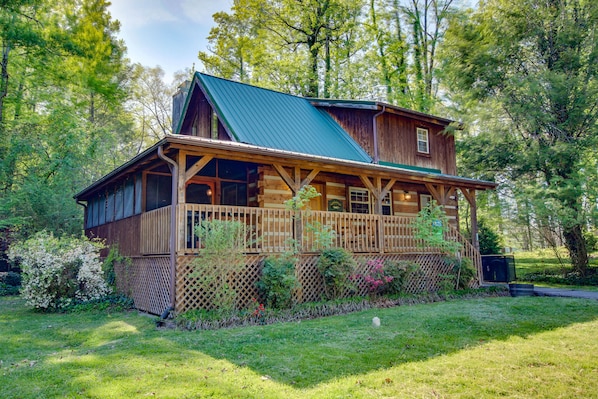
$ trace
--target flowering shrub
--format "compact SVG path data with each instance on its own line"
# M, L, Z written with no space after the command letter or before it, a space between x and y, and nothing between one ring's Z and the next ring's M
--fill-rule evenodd
M251 311L252 309L251 316L260 324L265 324L266 309L265 308L264 304L258 302L256 298L252 298L252 305L249 310Z
M42 231L25 241L14 244L9 248L9 258L20 263L23 274L23 282L21 293L28 305L41 310L56 310L65 308L77 301L84 301L97 300L108 294L109 290L104 280L99 253L103 245L95 241L89 241L86 237L76 238L70 237L56 238L50 233Z
M408 279L418 270L418 265L412 262L403 260L399 261L386 263L379 259L368 260L367 265L370 271L367 275L360 276L366 285L370 293L377 294L398 294L402 292Z
M368 268L371 269L370 273L364 276L364 280L367 285L368 289L371 293L381 293L385 291L389 283L393 281L394 277L386 274L385 270L385 266L383 261L379 259L375 259L367 261Z

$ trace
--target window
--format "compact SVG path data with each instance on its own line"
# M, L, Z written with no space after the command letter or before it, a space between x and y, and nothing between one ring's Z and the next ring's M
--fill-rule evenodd
M213 204L213 199L212 201L214 191L213 184L207 183L189 183L186 188L186 194L185 198L187 203L202 204Z
M221 182L221 205L247 206L247 183L225 182Z
M422 128L417 128L417 150L419 153L428 154L430 153L429 142L429 136L428 129Z
M430 195L424 194L420 194L420 210L425 208L432 200L432 196Z
M385 215L392 215L392 209L391 192L390 192L386 194L386 195L382 200L382 214Z
M148 211L162 207L167 206L171 204L171 193L172 181L171 176L166 175L148 174L147 177L146 200L146 211Z
M351 187L349 188L350 208L350 212L355 213L370 214L370 195L368 190L364 188Z

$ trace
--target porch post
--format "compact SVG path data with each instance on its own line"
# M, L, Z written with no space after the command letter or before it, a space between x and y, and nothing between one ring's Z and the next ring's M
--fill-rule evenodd
M461 188L462 193L468 202L470 206L471 212L471 229L470 227L472 238L472 245L479 251L478 227L477 220L476 189Z

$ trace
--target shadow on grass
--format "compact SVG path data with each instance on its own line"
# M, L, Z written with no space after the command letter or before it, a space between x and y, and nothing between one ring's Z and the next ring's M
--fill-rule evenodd
M526 337L557 328L598 319L598 302L578 299L525 297L521 298L498 298L444 302L425 305L370 310L347 315L293 323L212 331L194 331L158 330L153 327L153 319L133 313L105 314L39 314L24 310L21 303L0 302L0 359L5 361L0 378L6 397L38 397L40 390L47 396L89 395L93 397L146 396L161 392L166 397L195 394L226 397L235 390L244 397L264 397L262 389L271 388L279 397L283 391L296 393L295 388L312 388L319 384L412 362L417 362L515 336ZM371 325L373 316L381 318L381 326L376 328Z
M598 302L585 300L529 297L525 298L498 298L482 300L456 301L418 306L371 310L350 315L281 325L197 333L196 348L216 358L224 359L241 366L247 366L259 373L269 375L277 381L303 388L334 379L368 372L410 362L416 362L451 353L491 341L504 340L512 336L524 337L575 323L591 321L598 318ZM381 328L372 328L372 319L375 315L381 319Z

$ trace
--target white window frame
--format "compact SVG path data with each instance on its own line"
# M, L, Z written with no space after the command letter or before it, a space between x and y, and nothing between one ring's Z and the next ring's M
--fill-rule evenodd
M382 203L382 214L385 215L393 215L392 190L391 192L390 190L382 200L381 205ZM384 212L385 207L389 209L388 213L384 213Z
M426 154L430 154L429 131L425 128L417 127L416 131L417 135L417 149L418 153ZM422 148L421 146L422 145L426 148Z
M368 189L360 187L349 187L349 209L351 213L359 213L366 214L362 212L354 212L354 204L367 205L367 210L368 210L367 214L371 214L371 197L370 192ZM353 194L357 194L360 196L367 196L367 200L359 200L355 199Z

